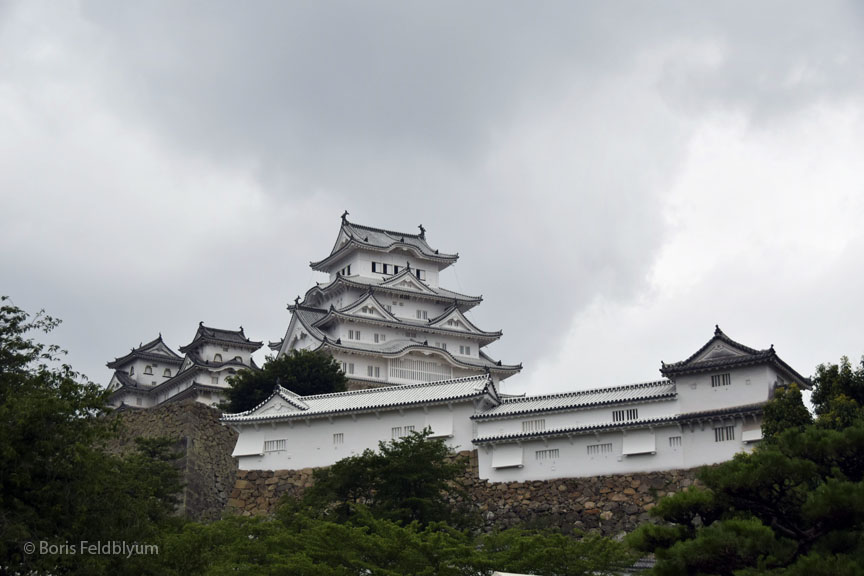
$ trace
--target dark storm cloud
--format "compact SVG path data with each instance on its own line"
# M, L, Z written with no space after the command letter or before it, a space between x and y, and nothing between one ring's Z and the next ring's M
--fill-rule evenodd
M149 2L83 1L79 13L21 4L10 12L27 13L0 29L10 45L28 48L0 58L6 84L41 102L32 114L39 126L22 126L21 134L33 133L33 151L49 148L70 166L64 178L10 161L6 179L18 189L31 181L41 206L63 206L69 201L44 191L62 187L94 206L80 217L93 232L69 237L48 233L39 241L47 248L4 253L4 269L16 262L16 288L45 296L35 306L50 306L53 293L73 302L66 323L85 323L89 354L101 362L163 329L177 346L190 337L198 320L231 326L242 323L259 338L277 339L289 321L283 305L314 282L307 261L323 257L335 238L339 214L346 207L358 222L410 231L423 222L435 247L463 254L454 274L446 276L451 288L487 297L474 316L482 328L506 330L491 354L532 367L557 347L573 316L597 295L624 302L640 291L666 234L661 201L681 165L695 123L718 110L737 110L759 125L781 122L807 105L861 97L861 11L845 3L695 3L308 2ZM67 251L64 287L51 289L43 256L61 243ZM56 85L81 99L49 125L38 112L61 108L47 95ZM99 148L129 164L75 172L89 152L100 158ZM111 116L121 126L93 132L87 114ZM60 55L52 67L36 57L47 45ZM248 206L236 197L257 195ZM222 186L200 175L224 178Z

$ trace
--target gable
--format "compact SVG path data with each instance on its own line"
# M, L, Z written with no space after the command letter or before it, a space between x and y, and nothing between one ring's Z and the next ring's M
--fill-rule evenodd
M474 334L486 334L471 323L457 307L453 306L450 310L444 313L430 322L430 326L444 329L461 331Z
M382 283L381 286L389 287L429 294L434 294L435 292L416 277L410 268L405 268L398 274Z
M370 291L363 297L348 306L339 310L339 312L370 319L385 320L393 322L402 322L393 315L393 314L386 310L382 304L378 301Z
M317 345L317 341L312 338L309 332L297 319L296 314L292 319L291 323L282 347L282 352L286 353L293 350L303 349L307 348L311 345Z
M727 343L718 338L714 338L701 353L691 360L691 362L697 362L744 356L751 355L744 351Z
M298 407L293 405L277 394L275 394L261 406L255 409L253 413L257 416L274 416L282 414L294 413L302 411Z

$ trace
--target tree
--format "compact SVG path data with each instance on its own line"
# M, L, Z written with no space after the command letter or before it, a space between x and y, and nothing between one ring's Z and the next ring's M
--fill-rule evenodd
M848 358L843 356L838 364L822 364L818 366L814 380L814 390L811 398L821 426L842 429L861 417L864 404L864 357L855 370Z
M231 413L241 412L252 409L269 397L277 383L300 396L345 391L347 380L338 363L328 353L317 351L295 350L290 353L276 358L269 357L261 370L240 370L229 382L230 386L226 392L227 400L222 406L225 411Z
M820 367L817 382L824 387L816 402L821 415L814 424L806 424L794 389L776 396L767 409L768 439L751 454L739 454L731 461L701 470L699 477L704 486L664 498L652 512L666 524L642 526L630 536L630 543L640 550L657 554L657 575L774 573L779 574L857 574L864 563L864 423L856 399L856 376L844 359L840 366ZM839 404L853 408L842 421L835 418ZM826 427L824 418L832 419Z
M442 439L431 438L429 429L387 442L380 442L378 453L368 449L361 454L341 460L331 467L315 470L315 483L304 496L303 504L310 510L321 510L338 521L347 521L358 504L366 505L376 516L407 524L417 521L423 526L436 521L445 521L462 526L469 521L466 510L450 504L450 496L462 493L455 481L465 470L465 462L456 457Z
M792 429L803 431L806 426L812 424L813 419L803 402L801 392L796 385L792 384L787 388L779 388L775 391L774 400L766 405L763 413L762 430L765 442L772 442L782 432Z
M59 361L63 353L58 347L38 343L28 336L32 331L50 332L60 322L41 312L32 317L2 297L0 301L0 511L0 572L23 573L125 573L116 556L26 554L24 544L30 540L55 543L108 540L142 541L154 537L173 510L173 495L179 486L176 473L170 463L171 458L157 442L142 444L140 452L123 459L101 451L99 444L112 433L109 421L104 418L106 392Z

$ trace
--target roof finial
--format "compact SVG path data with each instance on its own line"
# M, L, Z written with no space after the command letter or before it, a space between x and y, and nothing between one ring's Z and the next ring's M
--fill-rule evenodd
M347 217L349 214L349 213L346 209L342 215L341 214L341 219L343 224L347 223Z
M370 284L367 289L368 294L373 294L373 286Z
M715 324L715 333L714 331L715 336L718 336L723 333L722 332L718 324Z
M240 325L239 328L240 333L243 334L244 334L244 329L242 325Z
M406 268L409 272L411 270L410 261L406 261Z
M423 225L421 224L417 227L420 229L420 233L419 236L421 239L425 239L425 229Z
M203 326L203 320L201 321L199 321L199 326Z
M487 376L488 376L491 374L491 370L490 370L489 366L484 366L484 371Z
M276 378L275 388L274 392L278 392L281 387L281 378L279 377Z
M299 306L300 296L299 295L297 296L296 297L294 301L294 305L296 306Z

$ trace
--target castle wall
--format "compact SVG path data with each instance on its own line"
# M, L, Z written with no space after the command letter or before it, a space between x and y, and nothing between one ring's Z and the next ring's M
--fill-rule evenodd
M480 516L484 530L490 531L518 526L560 529L568 532L573 529L598 531L606 535L613 535L634 530L638 525L650 519L649 512L663 496L687 489L695 483L695 470L683 470L551 480L493 483L477 478L475 453L467 453L471 463L459 481L467 496L450 495L453 505L460 504L467 497L472 507ZM298 470L240 470L226 508L226 513L244 515L273 514L283 496L300 497L313 483L313 468Z

